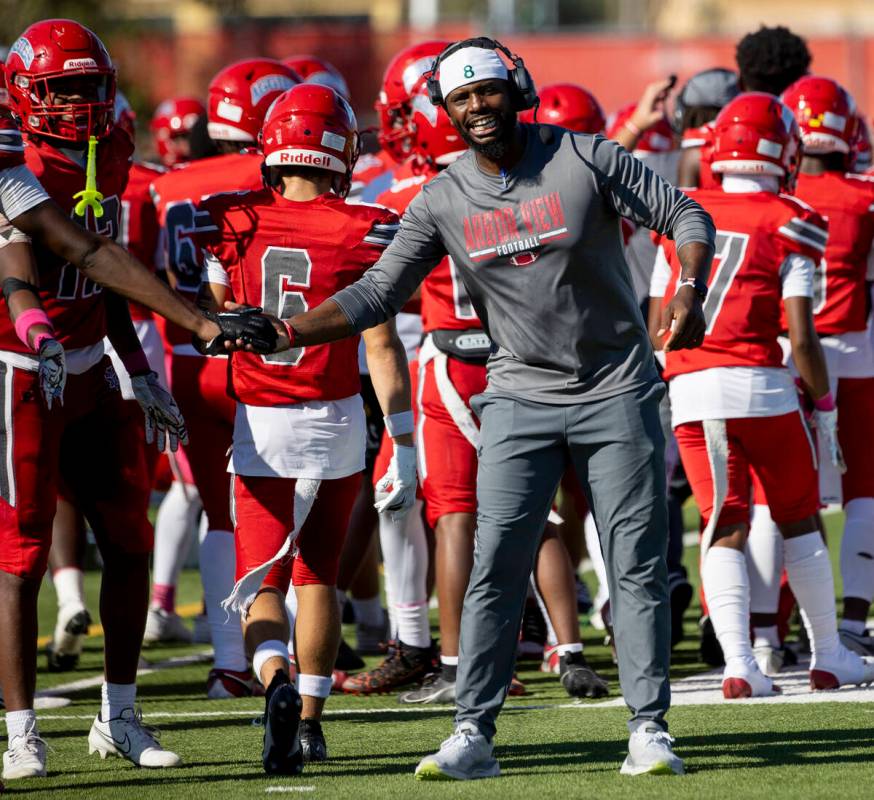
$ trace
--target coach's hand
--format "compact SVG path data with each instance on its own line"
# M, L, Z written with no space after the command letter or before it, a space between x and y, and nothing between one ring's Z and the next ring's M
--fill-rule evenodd
M706 322L701 300L692 286L681 286L675 296L665 308L663 313L661 327L658 332L658 337L668 336L664 341L664 350L668 351L697 348L703 343L706 327Z
M387 512L392 520L397 522L404 518L415 503L417 487L417 463L415 446L405 446L394 443L394 452L386 473L375 486L375 509L380 513Z
M171 452L176 452L181 444L188 444L188 435L184 419L172 395L160 385L155 371L130 377L134 396L145 414L146 438L147 445L155 442L157 433L157 449L163 453L168 440Z

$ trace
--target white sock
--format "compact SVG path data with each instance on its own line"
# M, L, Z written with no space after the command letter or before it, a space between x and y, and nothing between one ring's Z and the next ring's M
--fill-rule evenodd
M808 633L814 655L832 654L840 646L837 630L834 585L828 551L820 533L816 531L785 540L785 564L790 586L799 604Z
M289 662L286 643L276 640L268 640L256 646L252 661L253 672L257 678L266 688L270 683L274 675L262 675L262 671L265 663L272 658L279 658L285 661L287 666Z
M845 504L845 523L840 553L840 567L843 584L843 596L862 599L870 603L874 594L874 498L855 498Z
M364 599L350 598L354 611L356 623L373 627L378 627L384 625L385 615L381 602L379 594L371 598Z
M741 660L749 663L753 661L749 630L749 583L744 553L728 547L712 546L707 552L702 566L701 575L711 621L723 651L726 663L733 660Z
M294 585L291 583L285 597L285 603L289 626L288 655L294 655L294 632L298 606L296 593Z
M601 549L599 536L593 515L589 512L584 523L584 530L586 545L592 566L598 580L598 588L594 601L594 609L599 610L609 598L609 591L607 579L607 573Z
M547 635L547 647L552 647L558 644L557 635L551 621L547 607L538 587L533 572L530 578L530 587L533 592L535 598L546 625Z
M399 522L393 522L386 513L379 516L379 535L384 564L386 593L390 616L394 618L393 635L407 645L424 648L429 647L431 642L426 587L428 556L426 536L421 514L423 501L417 500L410 512Z
M780 640L777 625L762 627L753 627L753 632L754 646L761 646L766 645L776 649L780 647Z
M235 558L234 538L232 532L220 530L208 530L200 544L200 569L205 603L214 651L214 668L241 671L246 670L247 664L239 613L227 611L221 607L222 601L231 594L234 586Z
M332 677L326 677L318 675L306 674L298 674L296 680L296 687L299 694L317 698L327 698L330 694L333 681Z
M781 579L783 567L783 537L771 517L768 505L754 505L750 530L745 550L750 588L750 613L773 614L778 612Z
M124 709L134 709L136 698L136 684L123 684L111 683L104 681L101 688L101 704L100 719L105 722L111 719L119 717Z
M7 711L5 717L7 732L7 736L9 741L16 737L25 735L30 730L38 734L36 719L36 715L34 709L26 709L17 711Z
M192 539L196 532L198 519L202 506L196 489L174 480L158 509L154 529L153 583L161 585L173 586L177 584L182 566L190 548Z
M52 580L56 590L58 607L73 605L83 608L85 607L84 582L84 572L76 567L63 567L52 574Z
M583 644L579 642L577 643L573 643L557 645L556 649L560 657L561 656L572 653L583 653Z

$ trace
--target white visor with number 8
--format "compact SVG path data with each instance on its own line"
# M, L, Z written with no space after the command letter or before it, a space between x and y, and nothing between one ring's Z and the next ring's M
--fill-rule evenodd
M499 79L506 80L508 76L508 68L496 51L477 47L467 47L456 51L440 62L438 76L441 90L444 100L455 89L468 84L489 79Z

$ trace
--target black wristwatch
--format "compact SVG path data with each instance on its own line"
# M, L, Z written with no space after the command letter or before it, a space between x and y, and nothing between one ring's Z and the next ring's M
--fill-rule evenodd
M706 299L708 294L708 287L706 282L696 277L695 279L691 278L681 279L678 283L677 287L678 289L683 286L691 286L703 304Z

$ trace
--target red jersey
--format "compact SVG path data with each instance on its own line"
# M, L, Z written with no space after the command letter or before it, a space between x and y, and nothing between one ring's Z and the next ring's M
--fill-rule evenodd
M153 181L167 170L158 167L134 162L130 171L128 184L121 201L121 227L118 242L143 264L154 271L158 242L159 229L156 210L151 196L150 187ZM152 320L153 316L151 310L137 303L128 301L132 320Z
M452 260L447 256L429 274L421 285L421 312L424 333L436 330L453 330L482 329L482 325L474 309L468 293ZM379 196L377 202L402 214L427 182L438 174L436 170L429 169L423 173L414 170L410 159L397 169L391 188Z
M264 157L253 149L245 152L217 156L186 163L156 178L152 183L152 194L161 230L156 264L169 272L173 287L193 301L201 284L202 261L199 249L191 237L204 224L210 224L206 214L197 210L196 205L209 196L223 192L256 190L262 187L261 164ZM191 334L180 327L168 322L164 331L168 345L190 344Z
M795 195L812 206L827 220L829 234L824 258L820 263L815 284L814 319L816 330L821 335L832 335L865 330L867 325L867 296L866 281L874 234L874 179L860 175L827 172L820 175L799 174Z
M213 221L214 229L196 234L199 242L224 266L234 301L262 307L267 312L284 319L314 307L357 280L379 258L399 227L397 215L387 209L349 203L330 193L308 202L289 201L270 189L256 191L217 195L204 201L197 209ZM348 397L359 393L358 336L327 344L305 347L267 356L235 351L230 360L230 395L248 405L269 406L319 400L330 401Z
M720 184L711 170L709 160L705 157L708 150L712 145L714 126L714 120L698 127L687 129L682 134L681 149L688 149L693 148L698 149L700 154L698 188L703 189L712 189L719 188Z
M666 352L665 378L712 368L740 366L782 367L782 352L777 339L782 330L781 318L782 300L781 270L787 257L797 253L817 262L822 255L827 237L827 224L817 213L804 204L787 195L762 192L730 194L719 189L687 191L710 214L716 227L716 250L709 278L709 293L704 306L707 327L703 345L697 349ZM671 279L664 297L665 306L673 298L681 270L674 242L662 238L662 245L671 268Z
M383 150L379 150L373 153L365 153L360 155L353 170L351 192L356 195L360 194L361 190L376 178L383 174L392 172L397 166L396 162Z
M26 163L50 196L74 220L89 229L113 239L117 238L120 229L121 197L126 187L133 146L129 136L119 129L115 130L99 143L97 151L97 186L102 195L103 216L96 219L89 208L84 218L72 214L75 203L73 195L85 188L85 169L55 147L36 139L28 140L24 153ZM58 340L69 350L98 344L106 334L106 319L101 287L80 273L75 266L64 261L35 241L33 245L40 281L40 300L55 329ZM0 349L21 352L31 352L15 334L4 301L0 301Z

